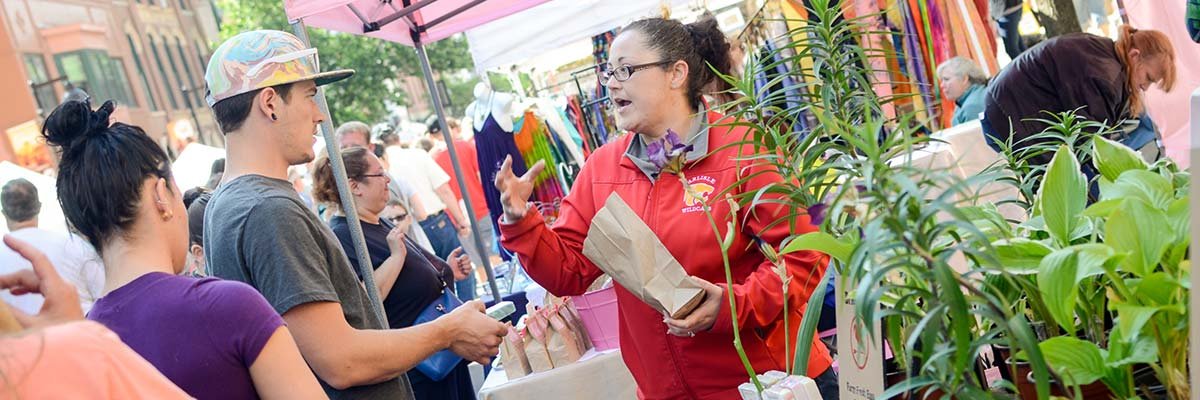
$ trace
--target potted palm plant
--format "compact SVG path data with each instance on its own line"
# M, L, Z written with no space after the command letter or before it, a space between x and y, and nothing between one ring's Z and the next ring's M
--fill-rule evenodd
M768 57L794 65L809 65L799 60L810 59L812 67L793 71L799 86L756 92L753 79L754 67L774 68L773 63L751 63L742 77L725 76L735 91L748 95L731 105L739 124L753 125L745 141L757 149L746 162L768 163L785 178L781 184L735 199L749 207L770 195L771 201L785 201L798 213L807 212L820 227L820 232L795 235L777 251L819 250L830 255L840 288L856 303L855 316L861 323L863 337L881 338L885 332L873 329L873 321L882 320L897 363L907 379L888 390L885 396L920 393L972 398L992 397L985 380L975 373L981 349L1002 339L1029 355L1040 397L1048 396L1051 371L1043 360L1033 328L1024 314L1015 312L1008 299L981 288L986 274L979 268L963 272L951 265L954 259L972 260L972 265L997 265L988 231L1005 225L994 208L972 205L973 188L996 179L990 175L964 179L944 170L915 164L907 155L935 140L915 133L922 124L911 112L888 118L888 107L903 96L879 96L872 87L878 66L890 56L866 44L875 15L846 18L838 1L813 0L806 25L786 35L793 39ZM799 331L793 371L804 371L820 307L809 307ZM781 101L788 90L803 92L799 102ZM822 302L825 291L818 287L810 304ZM780 223L788 223L798 215L781 217ZM782 76L765 87L779 87Z

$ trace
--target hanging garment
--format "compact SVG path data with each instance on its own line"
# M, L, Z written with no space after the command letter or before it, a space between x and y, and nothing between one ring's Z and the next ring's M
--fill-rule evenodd
M524 174L527 170L524 159L518 150L511 133L502 129L492 116L488 114L481 130L475 131L475 140L477 152L477 159L480 170L480 177L482 182L493 182L505 158L509 156L513 157L512 166L513 173L519 176ZM500 198L500 193L494 184L483 184L485 199L491 215L491 220L494 230L499 231L499 219L503 212L503 207ZM502 258L506 261L510 260L510 256L501 252Z
M578 96L572 96L568 98L566 114L582 139L583 153L585 159L592 153L593 147L590 141L591 133L585 121L584 114L579 102Z
M551 148L551 133L547 124L532 111L527 111L523 118L524 122L521 131L517 133L516 140L528 167L532 167L536 163L540 161L545 163L546 168L535 180L535 191L531 200L546 219L548 224L557 219L560 204L565 194L558 177L558 166L566 161L555 157Z

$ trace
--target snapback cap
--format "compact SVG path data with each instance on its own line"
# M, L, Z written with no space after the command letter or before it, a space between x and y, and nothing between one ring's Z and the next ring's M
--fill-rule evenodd
M318 86L339 81L354 75L354 70L346 69L320 73L317 49L308 47L298 38L290 33L273 30L256 30L239 34L222 43L214 52L205 71L205 82L207 86L206 102L211 107L222 100L259 89L274 86L310 80L314 80Z

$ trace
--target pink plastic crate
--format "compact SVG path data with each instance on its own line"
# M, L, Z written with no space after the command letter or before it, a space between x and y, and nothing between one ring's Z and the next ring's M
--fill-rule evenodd
M583 324L596 351L619 348L619 329L617 300L614 287L610 287L573 297L573 301L582 319Z

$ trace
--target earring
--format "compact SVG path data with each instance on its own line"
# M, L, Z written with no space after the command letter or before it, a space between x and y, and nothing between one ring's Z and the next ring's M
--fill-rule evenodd
M276 114L272 113L271 114L270 116L273 121L277 121L278 118L277 118Z
M165 211L162 213L162 217L164 221L171 220L173 217L173 213L170 211Z

